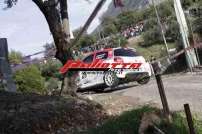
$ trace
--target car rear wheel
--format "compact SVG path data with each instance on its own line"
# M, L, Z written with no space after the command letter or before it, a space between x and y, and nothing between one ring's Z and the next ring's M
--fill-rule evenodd
M118 86L119 80L114 72L110 71L106 71L108 72L105 72L104 77L104 82L106 86L110 87L114 87Z
M142 79L137 81L138 83L142 85L146 84L150 81L150 77L144 77L146 78L142 78Z

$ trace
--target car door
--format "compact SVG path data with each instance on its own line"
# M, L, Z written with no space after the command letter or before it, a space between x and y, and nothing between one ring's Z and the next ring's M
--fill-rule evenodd
M95 80L96 78L96 74L93 73L93 71L81 71L80 70L79 75L80 83L79 81L80 88L85 88L93 86L97 84ZM91 63L93 62L94 58L94 54L92 54L90 55L85 58L84 58L83 62L86 63L90 64Z
M100 51L102 52L97 52L95 55L95 60L100 60L104 61L108 58L109 52L107 51ZM103 78L104 76L104 71L96 71L97 78L96 81L97 79L97 84L103 84L104 82Z

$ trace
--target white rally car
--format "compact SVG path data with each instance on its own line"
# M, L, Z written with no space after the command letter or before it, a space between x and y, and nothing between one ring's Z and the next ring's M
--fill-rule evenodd
M144 57L139 55L134 48L123 48L119 47L121 48L115 48L105 49L100 51L96 51L92 53L83 59L83 62L89 64L96 60L100 60L100 59L107 63L114 63L118 62L127 63L141 63L141 64L140 68L131 70L132 69L124 69L117 71L119 72L109 71L79 71L76 79L76 83L78 87L79 90L92 88L95 87L100 87L104 85L106 87L115 87L119 85L120 84L129 82L133 81L137 81L140 84L147 84L149 81L152 74L151 68L150 64L145 61Z

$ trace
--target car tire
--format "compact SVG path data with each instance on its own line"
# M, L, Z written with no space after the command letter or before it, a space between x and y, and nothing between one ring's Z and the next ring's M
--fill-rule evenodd
M119 82L119 80L115 73L111 71L106 71L104 75L104 82L106 86L110 87L114 87L118 86Z
M146 78L142 78L142 79L137 81L138 83L142 85L146 84L150 81L150 77L144 77Z

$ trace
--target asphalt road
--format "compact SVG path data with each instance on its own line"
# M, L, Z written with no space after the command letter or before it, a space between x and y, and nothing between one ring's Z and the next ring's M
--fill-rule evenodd
M196 74L182 74L184 75L169 76L163 77L163 81L167 98L170 109L173 111L183 110L183 104L188 103L190 104L191 108L192 111L202 113L202 75ZM158 106L161 107L161 103L160 98L158 91L157 85L155 79L152 79L148 84L144 85L138 85L136 84L131 87L121 90L115 91L115 93L121 93L121 95L131 97L135 99L139 99L140 103L144 104L147 103L154 103Z

